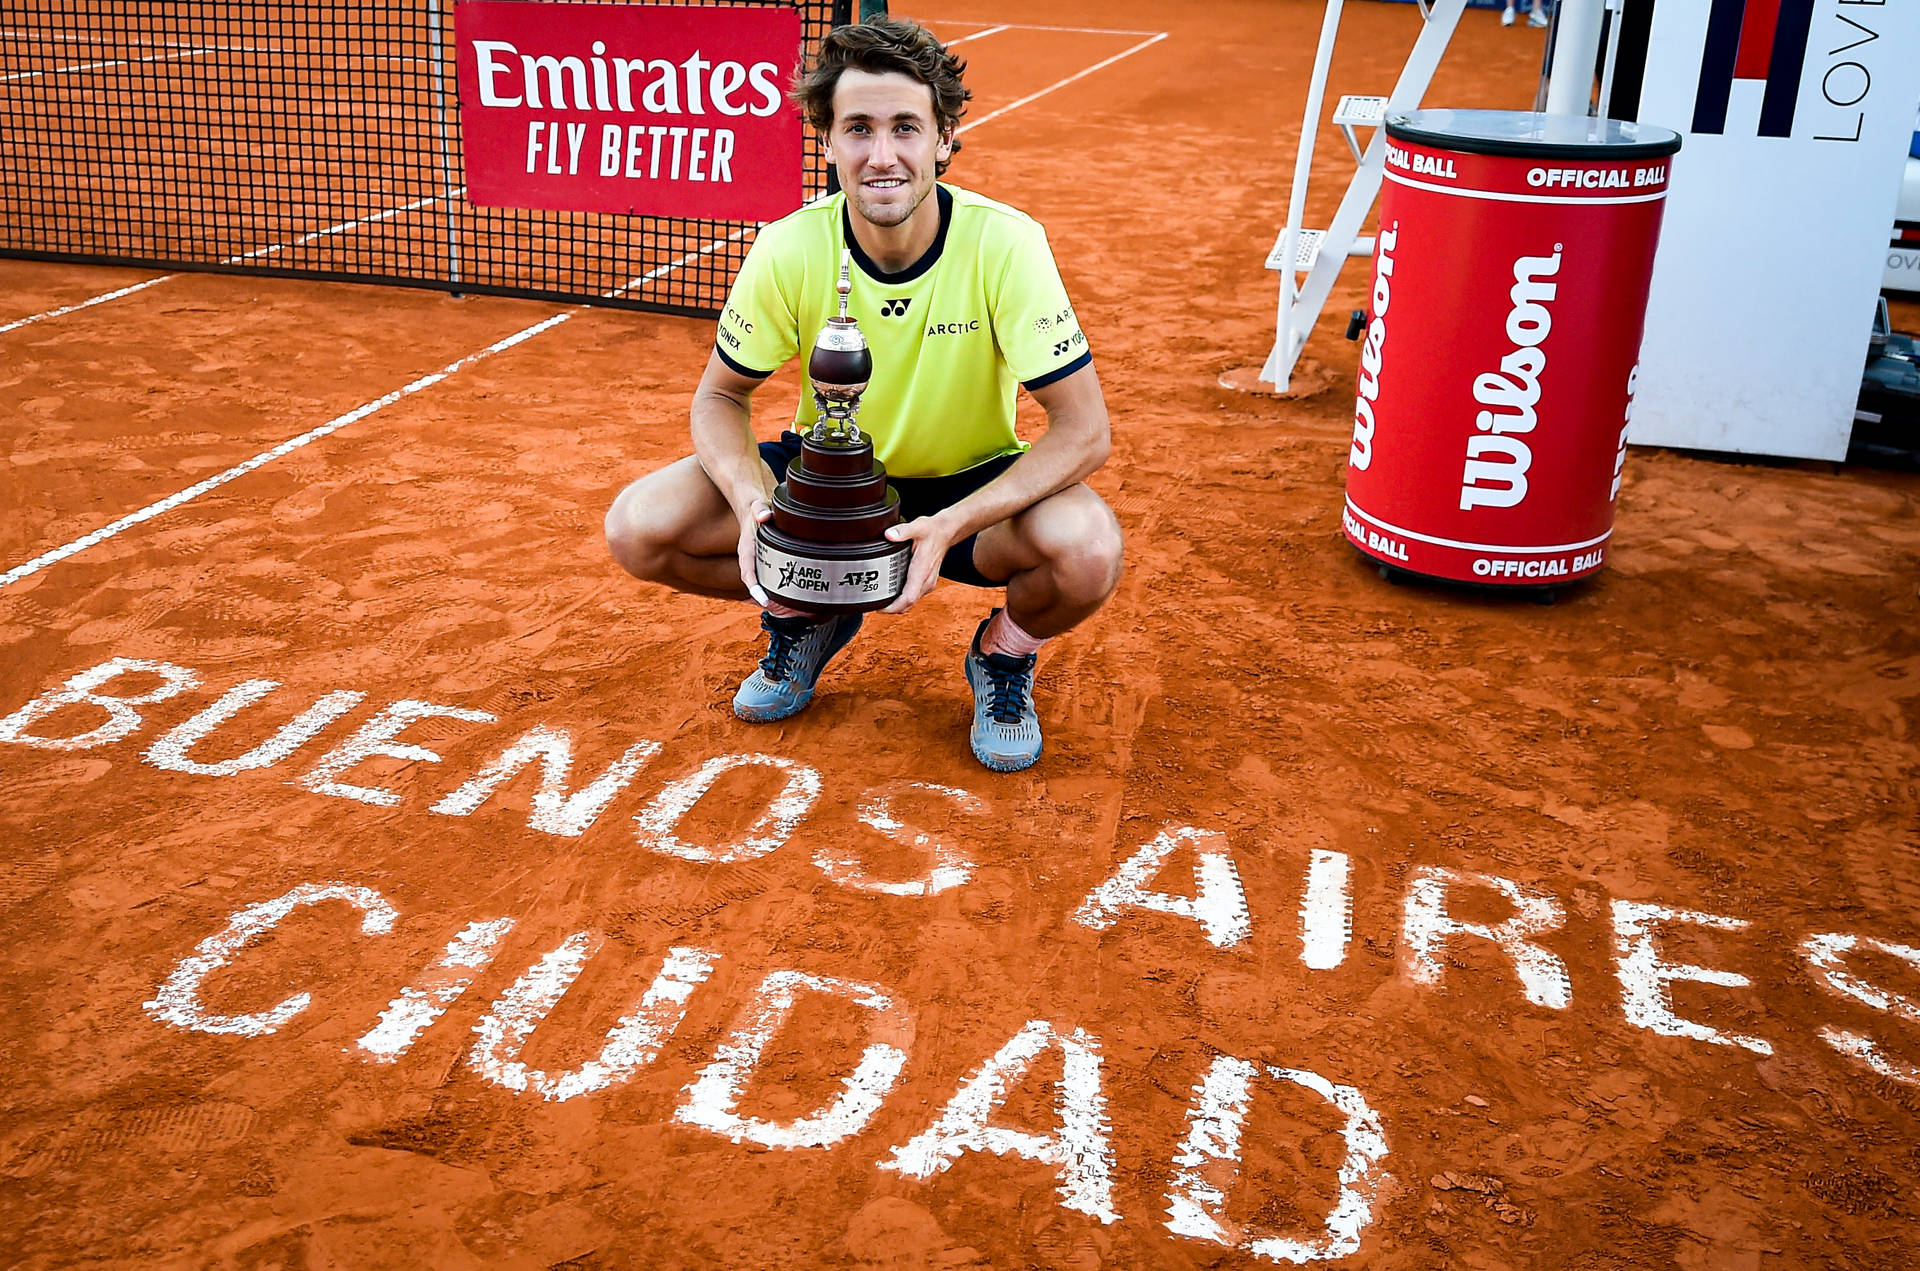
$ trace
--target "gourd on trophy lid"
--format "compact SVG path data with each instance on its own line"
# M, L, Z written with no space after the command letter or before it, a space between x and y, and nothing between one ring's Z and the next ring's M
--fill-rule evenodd
M844 399L858 396L867 388L873 368L873 360L857 322L851 318L833 317L822 330L810 355L807 373L817 392L831 399Z
M857 321L847 313L851 289L851 252L843 252L840 273L836 286L839 313L829 318L817 337L808 362L808 375L818 398L837 403L855 403L868 386L873 366L871 354Z

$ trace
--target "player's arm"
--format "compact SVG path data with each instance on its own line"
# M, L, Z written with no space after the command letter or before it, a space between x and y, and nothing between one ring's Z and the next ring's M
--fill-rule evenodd
M937 584L942 559L951 544L1008 519L1048 497L1083 481L1104 464L1111 450L1110 420L1095 369L1090 361L1068 375L1029 391L1047 413L1047 428L1034 444L996 479L939 513L888 531L888 538L914 540L914 555L903 592L885 612L903 613Z
M1085 480L1106 462L1111 448L1110 423L1103 393L1091 361L1073 373L1032 391L1034 399L1047 413L1047 427L1029 449L992 482L937 515L946 518L950 543L1007 519L1046 498Z
M757 583L754 562L755 528L771 516L772 479L770 470L760 457L751 423L750 398L763 379L746 375L728 365L716 350L710 357L690 406L690 428L695 456L708 478L726 499L740 527L738 552L742 580L756 600L764 604L765 598Z
M797 349L796 312L781 278L792 274L789 227L785 221L760 232L743 262L717 323L716 342L689 409L693 451L705 474L728 503L740 527L738 555L742 582L756 601L767 601L755 578L754 531L769 516L773 485L769 470L760 459L750 417L750 398L757 386L792 357Z

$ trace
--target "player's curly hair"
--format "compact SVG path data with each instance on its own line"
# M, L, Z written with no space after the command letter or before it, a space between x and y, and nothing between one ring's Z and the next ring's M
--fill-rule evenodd
M812 127L823 137L832 129L832 99L841 72L849 68L875 73L899 72L930 87L937 126L943 134L953 134L971 94L961 81L967 63L949 52L930 31L910 19L875 16L862 23L834 28L824 37L811 64L797 76L792 95ZM935 176L943 175L951 160L938 161ZM954 135L951 147L953 153L960 151L960 141Z

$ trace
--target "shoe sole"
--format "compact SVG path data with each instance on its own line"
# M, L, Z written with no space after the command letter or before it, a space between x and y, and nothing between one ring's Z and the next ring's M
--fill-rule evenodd
M973 753L978 762L991 771L1004 774L1022 771L1032 766L1038 762L1041 752L1037 751L1030 757L1002 759L981 752L978 748L974 748Z
M784 708L766 709L746 708L734 703L733 713L742 721L759 723L774 722L788 718L802 711L812 701L813 693L810 689L806 695L790 706Z

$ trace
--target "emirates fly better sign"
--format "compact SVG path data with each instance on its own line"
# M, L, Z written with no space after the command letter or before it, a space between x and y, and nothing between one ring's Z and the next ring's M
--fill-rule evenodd
M799 116L784 97L799 58L800 17L786 7L695 7L470 0L456 7L459 94L469 200L482 205L748 221L773 220L799 207L802 196L802 142Z

